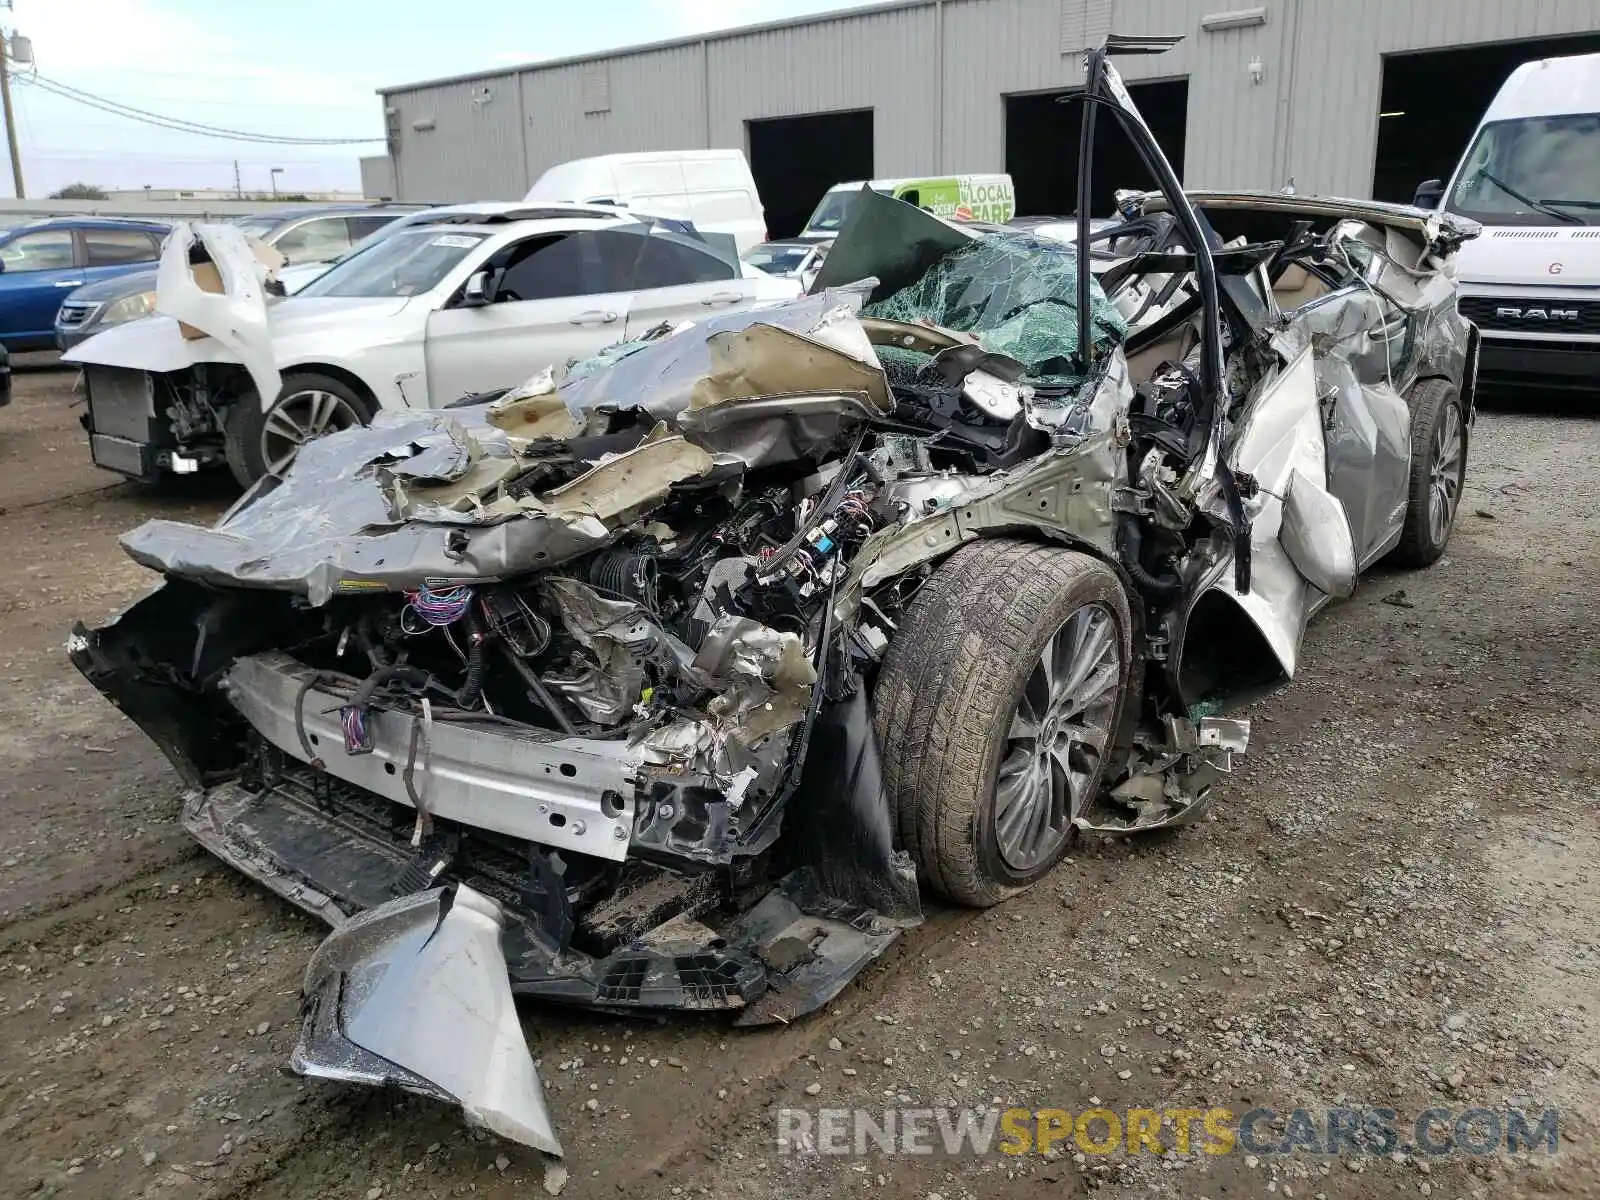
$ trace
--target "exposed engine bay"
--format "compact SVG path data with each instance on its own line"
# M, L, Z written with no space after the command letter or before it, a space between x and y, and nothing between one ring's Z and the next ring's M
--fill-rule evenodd
M112 625L74 631L78 667L162 747L191 787L184 823L211 851L336 928L306 976L307 1020L296 1069L437 1095L510 1136L559 1153L535 1083L502 1078L512 993L610 1009L726 1009L745 1024L791 1020L824 1004L920 916L932 851L919 836L903 726L879 701L885 675L910 695L908 661L946 663L977 630L926 601L985 543L1089 580L1078 634L992 666L1011 688L1006 712L974 711L993 770L972 785L979 812L1006 789L1012 743L1057 802L1025 813L1027 845L969 887L940 876L936 888L962 903L994 903L1049 871L1079 831L1117 834L1180 826L1202 815L1250 730L1227 713L1290 679L1309 615L1410 536L1411 399L1422 385L1455 387L1468 418L1476 341L1455 313L1451 252L1473 229L1412 210L1266 197L1186 201L1174 187L1120 197L1121 221L1072 246L1011 229L955 225L865 190L807 298L651 334L507 391L435 412L396 412L306 446L284 480L264 480L212 529L154 520L124 536L127 552L167 581ZM412 1025L379 1019L423 956L472 955L498 942L508 973L476 999L407 996ZM437 1062L422 1033L443 1023L463 1032L451 1064ZM1098 680L1097 699L1045 704L1049 695ZM1091 65L1114 95L1121 83L1102 56ZM943 685L943 667L916 676L930 695Z

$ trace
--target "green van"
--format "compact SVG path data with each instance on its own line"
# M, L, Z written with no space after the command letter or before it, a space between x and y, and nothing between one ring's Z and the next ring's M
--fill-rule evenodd
M842 224L851 200L864 186L927 210L942 218L1003 223L1015 216L1015 190L1009 174L976 174L912 179L894 179L844 182L828 189L799 236L810 239L834 238Z

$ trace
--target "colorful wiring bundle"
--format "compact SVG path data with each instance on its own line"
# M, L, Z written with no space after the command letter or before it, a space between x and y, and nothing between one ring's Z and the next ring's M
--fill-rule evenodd
M447 626L462 618L470 609L474 593L469 585L453 585L435 589L424 584L407 594L406 612L413 613L429 626L440 627Z
M373 746L370 731L367 726L366 713L366 705L352 705L340 706L339 712L344 738L346 753L352 755L371 753Z
M407 634L421 634L429 627L439 628L464 661L470 662L451 638L448 626L469 614L474 597L473 588L465 585L430 586L424 584L406 594L406 603L400 614L400 625ZM353 703L340 706L339 713L346 751L350 755L369 753L373 748L372 734L368 723L372 692L365 688L358 691Z

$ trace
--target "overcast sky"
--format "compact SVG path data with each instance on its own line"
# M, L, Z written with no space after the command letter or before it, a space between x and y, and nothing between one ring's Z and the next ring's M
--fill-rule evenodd
M32 38L35 67L15 67L14 94L27 190L36 197L77 179L107 187L232 187L237 158L245 190L269 190L269 167L283 167L278 186L285 191L359 188L358 157L382 152L382 142L346 147L274 147L169 131L84 107L27 83L27 72L160 114L246 131L298 136L382 138L381 106L374 89L433 77L490 69L853 6L852 0L609 0L597 6L541 0L475 0L471 4L441 5L435 0L15 0L11 14L0 13L0 25ZM10 173L0 166L0 195L11 196Z

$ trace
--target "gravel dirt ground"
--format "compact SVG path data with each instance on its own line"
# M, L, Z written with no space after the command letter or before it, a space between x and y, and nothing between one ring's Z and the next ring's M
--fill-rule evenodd
M1595 799L1600 782L1600 423L1582 404L1558 413L1520 407L1479 416L1460 523L1446 559L1420 575L1381 570L1314 623L1295 685L1256 709L1252 752L1201 827L1139 842L1081 844L1069 863L1026 895L985 914L940 909L821 1014L789 1028L744 1034L714 1021L639 1022L529 1008L522 1014L568 1154L567 1196L882 1196L902 1200L1045 1196L1314 1197L1600 1195L1600 830ZM194 848L177 826L178 783L156 750L75 674L62 649L72 620L101 621L152 582L116 549L116 534L150 515L212 518L231 498L222 480L154 493L95 470L76 422L71 372L19 362L15 400L0 424L0 868L0 1197L413 1197L542 1195L536 1154L464 1129L455 1111L413 1098L305 1083L282 1071L295 1036L299 975L322 930ZM1085 1154L1071 1138L1046 1155L820 1154L806 1137L778 1146L779 1109L935 1107L1275 1109L1384 1106L1400 1113L1393 1154L1178 1154L1165 1128L1162 1153ZM1406 1148L1416 1112L1559 1108L1559 1153L1433 1156ZM1282 1120L1257 1127L1258 1141L1282 1138Z

